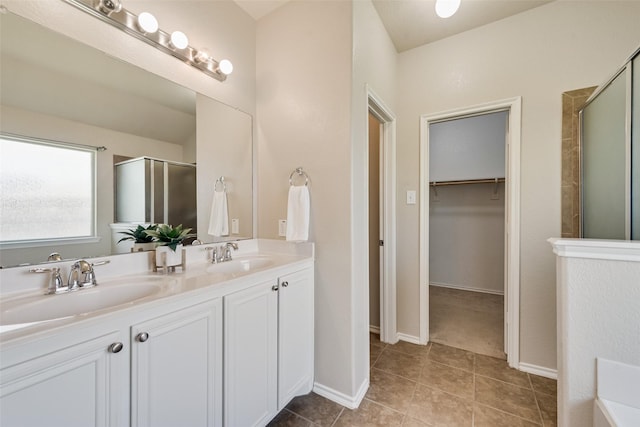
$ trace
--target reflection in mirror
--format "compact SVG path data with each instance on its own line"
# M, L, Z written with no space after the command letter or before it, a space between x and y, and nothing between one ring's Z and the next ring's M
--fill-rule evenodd
M180 163L197 164L197 217L198 239L206 243L218 240L234 240L253 237L251 116L131 65L115 59L103 53L11 13L0 14L0 131L17 135L94 146L105 146L108 150L97 153L96 232L97 242L76 244L17 244L0 246L0 266L45 262L52 252L60 253L63 259L85 258L116 253L114 246L123 235L114 240L111 226L115 221L114 164L127 158L150 157ZM228 203L229 235L215 238L207 233L215 180L220 176L226 176ZM231 219L237 219L238 229L232 228Z

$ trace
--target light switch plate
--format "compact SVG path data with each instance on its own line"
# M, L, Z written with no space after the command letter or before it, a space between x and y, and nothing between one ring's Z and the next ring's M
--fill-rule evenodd
M239 234L239 219L235 218L231 220L231 233L234 234Z
M406 203L407 205L411 205L416 204L416 191L414 190L408 190L406 193Z
M280 237L284 237L286 236L287 222L285 219L281 219L278 223L278 234Z

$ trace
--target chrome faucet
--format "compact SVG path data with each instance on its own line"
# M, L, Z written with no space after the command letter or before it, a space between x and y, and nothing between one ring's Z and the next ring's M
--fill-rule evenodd
M98 285L93 267L106 264L110 262L109 260L102 261L94 263L90 263L85 260L79 260L71 265L67 286L65 285L61 275L59 267L43 268L34 268L29 270L29 272L36 273L52 272L51 281L48 287L46 294L59 294L64 293L82 288L92 287Z
M228 242L218 247L207 247L206 250L211 252L211 263L214 264L233 260L232 259L231 249L238 250L238 244L233 242Z
M77 260L71 267L69 274L68 283L68 287L70 291L82 287L87 287L94 286L98 283L95 282L95 275L93 270L93 266L88 262L84 260ZM83 275L82 279L81 280L80 275Z
M232 259L231 249L233 248L233 250L238 250L238 244L233 242L227 242L223 247L223 253L224 253L222 261L231 261Z

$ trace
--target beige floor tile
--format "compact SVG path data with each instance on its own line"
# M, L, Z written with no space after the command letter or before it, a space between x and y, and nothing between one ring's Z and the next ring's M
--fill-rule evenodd
M531 374L529 374L534 391L549 394L555 396L557 395L557 382L555 379L551 379Z
M431 344L424 345L420 345L411 343L404 341L400 341L397 343L392 345L388 345L387 349L412 355L423 356L427 355Z
M310 427L313 425L310 421L303 418L285 409L280 412L268 425L268 427Z
M428 359L457 368L464 369L473 372L474 368L474 361L475 357L474 353L464 350L436 343L432 343L428 356Z
M495 408L534 422L540 422L540 415L533 391L531 389L521 387L496 380L476 375L475 380L475 398L476 402Z
M417 380L422 369L423 357L399 352L391 350L389 346L383 350L381 354L376 361L373 367L389 373L413 380Z
M474 427L532 427L539 426L541 425L498 410L476 403L474 405Z
M419 383L469 399L473 399L474 395L474 376L472 372L461 369L455 368L429 360L426 360L420 376L418 380Z
M523 387L530 388L531 386L529 380L528 374L509 367L506 361L492 357L481 355L476 355L475 362L475 373L484 376L496 379Z
M337 418L344 407L332 401L312 392L306 395L296 397L287 405L286 409L307 419L319 426L331 426Z
M365 399L356 410L344 409L333 426L338 427L401 427L405 415L401 413L380 405L374 402Z
M374 364L382 353L385 347L380 345L372 345L374 344L370 345L370 366L373 366Z
M405 414L416 387L416 382L381 371L377 369L372 369L370 376L370 385L365 397L367 399Z
M469 427L472 425L472 413L473 409L471 401L418 383L416 391L407 412L408 416L436 426Z
M432 425L408 416L405 416L404 423L403 421L402 427L431 427Z
M505 359L504 349L504 296L491 294L430 286L430 340L439 343L499 358Z
M542 417L543 425L546 427L553 427L557 426L557 400L556 396L551 395L543 393L535 393Z

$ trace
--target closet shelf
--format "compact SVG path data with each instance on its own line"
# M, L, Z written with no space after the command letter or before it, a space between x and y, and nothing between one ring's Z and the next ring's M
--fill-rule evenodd
M505 182L505 178L491 178L487 179L481 179L461 180L439 181L433 181L428 184L433 187L442 186L453 185L476 184L496 184Z

